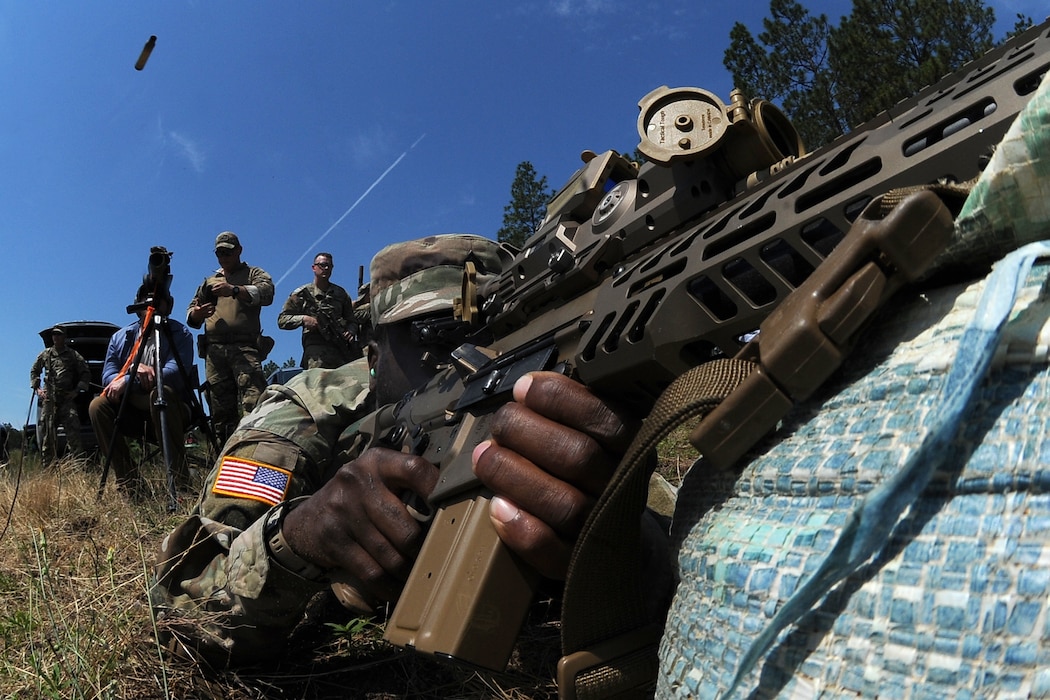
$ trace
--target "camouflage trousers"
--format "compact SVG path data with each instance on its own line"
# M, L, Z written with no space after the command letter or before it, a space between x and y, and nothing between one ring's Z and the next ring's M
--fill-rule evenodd
M244 343L209 343L206 356L206 380L208 384L208 398L215 433L220 443L224 442L232 433L241 417L253 410L261 394L266 389L266 381L262 369L260 351L252 345Z
M77 455L82 452L81 437L81 426L74 398L65 398L57 401L45 400L40 414L42 426L41 452L43 461L47 463L57 459L60 453L57 429L61 426L64 430L66 441L66 448L70 454Z

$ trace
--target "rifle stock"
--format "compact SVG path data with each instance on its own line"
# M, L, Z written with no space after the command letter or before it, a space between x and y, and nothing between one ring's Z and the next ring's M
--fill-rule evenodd
M496 338L488 348L461 346L448 369L371 422L369 443L393 444L420 454L440 468L439 484L428 500L436 511L423 548L385 631L389 642L495 671L504 668L530 603L537 576L502 545L488 519L489 494L471 474L471 449L487 437L492 412L509 399L514 380L532 370L555 369L572 375L602 395L645 415L665 387L686 370L712 359L736 355L765 320L822 265L873 200L893 188L971 179L1038 85L1050 62L1049 23L1019 36L813 154L804 155L789 122L767 102L749 104L735 91L729 109L713 94L695 88L657 89L640 101L640 148L651 160L639 168L616 153L585 154L585 163L549 204L547 219L506 271L476 292L477 304L463 304ZM839 287L869 285L871 267L886 267L910 280L916 273L906 263L913 241L888 256L883 242L863 249L821 297L837 305ZM708 432L695 441L713 453L729 442L725 461L730 464L757 436ZM850 336L859 324L842 305L827 312L836 318L834 332ZM922 210L919 225L944 233L943 214ZM804 395L790 391L774 401L779 412ZM768 328L789 329L782 316Z

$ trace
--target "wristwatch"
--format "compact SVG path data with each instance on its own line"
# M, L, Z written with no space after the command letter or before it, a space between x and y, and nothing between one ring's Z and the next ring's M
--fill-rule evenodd
M235 284L232 288L232 297L235 298L239 295L240 287L236 285Z
M283 568L304 579L317 582L323 582L327 576L327 570L303 559L292 550L283 535L282 528L285 516L309 497L304 496L280 503L269 511L265 517L263 531L267 551L271 559Z

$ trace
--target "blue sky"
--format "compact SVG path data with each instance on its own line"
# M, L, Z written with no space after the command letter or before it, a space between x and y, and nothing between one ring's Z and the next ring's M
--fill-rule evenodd
M266 268L278 284L275 304L263 311L264 328L278 341L270 359L300 358L299 332L278 331L275 320L282 301L296 286L309 280L313 252L326 249L335 256L334 280L353 290L359 267L385 244L429 234L463 231L496 237L517 163L528 159L557 188L577 168L582 149L634 151L638 100L658 85L702 87L727 100L732 84L721 62L732 24L739 20L758 32L769 3L644 2L640 0L408 1L111 1L103 3L0 0L0 295L6 307L0 341L0 422L22 425L30 406L28 371L42 344L37 332L59 321L104 320L123 325L153 245L172 249L173 292L179 321L196 285L214 268L213 237L224 229L240 235L246 262ZM998 0L996 38L1010 28L1018 11L1040 20L1046 1ZM846 2L809 0L802 4L837 19ZM148 36L157 35L156 47L143 72L132 68Z

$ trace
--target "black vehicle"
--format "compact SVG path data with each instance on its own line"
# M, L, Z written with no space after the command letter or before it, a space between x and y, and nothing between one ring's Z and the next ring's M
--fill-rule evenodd
M300 367L285 367L274 371L266 378L267 385L279 384L283 384L304 370Z
M89 420L88 407L91 400L102 391L102 373L108 344L111 337L120 327L106 321L74 321L60 324L66 332L67 345L82 355L87 362L91 375L91 384L88 392L78 397L76 403L81 426L81 442L85 451L92 452L98 445ZM38 402L37 409L37 424L27 425L24 435L35 435L37 447L41 444L42 430L40 423ZM53 345L51 333L53 325L38 332L44 343L45 349ZM63 429L58 427L58 449L61 454L65 449L65 437Z

